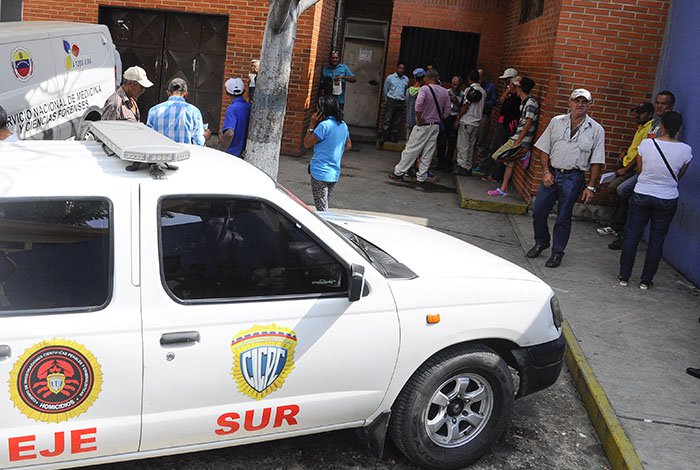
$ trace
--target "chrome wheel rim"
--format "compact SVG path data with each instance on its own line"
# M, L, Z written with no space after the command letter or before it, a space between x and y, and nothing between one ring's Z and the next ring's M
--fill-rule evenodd
M439 386L430 399L424 415L425 430L432 441L439 446L447 448L454 448L464 445L476 437L483 430L490 418L493 410L494 394L490 385L481 375L470 373L464 373L452 377Z

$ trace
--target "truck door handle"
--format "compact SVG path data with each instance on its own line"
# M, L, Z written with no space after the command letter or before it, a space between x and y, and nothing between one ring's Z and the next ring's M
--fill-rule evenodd
M199 332L193 331L183 332L167 333L162 335L160 339L160 346L179 345L185 345L183 346L193 345L200 341L200 336Z
M11 356L11 349L9 346L5 345L0 345L0 360L2 360L5 358L10 358Z

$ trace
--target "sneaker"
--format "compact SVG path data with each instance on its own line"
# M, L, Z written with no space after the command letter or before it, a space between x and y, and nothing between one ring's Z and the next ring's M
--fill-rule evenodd
M618 278L618 282L620 286L624 287L628 286L628 279L626 279Z
M641 282L639 287L640 287L641 290L647 290L652 288L654 284L652 283L654 282Z
M614 241L609 244L608 243L608 248L612 250L621 250L622 248L623 243L623 239L618 237Z
M388 175L389 178L395 181L402 182L404 182L404 176L402 175L396 175L392 172L391 171Z
M497 189L490 190L486 193L490 196L497 196L504 197L508 196L508 193L504 192L499 188L495 188Z
M478 176L482 177L487 175L488 174L484 171L478 166L477 167L472 169L472 174Z
M613 227L607 226L606 227L600 228L597 229L597 233L601 235L612 235L616 236L617 235L617 231L612 228Z

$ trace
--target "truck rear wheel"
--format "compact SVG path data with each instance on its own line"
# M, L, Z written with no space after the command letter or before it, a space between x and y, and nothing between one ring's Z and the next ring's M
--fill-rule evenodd
M402 391L392 407L392 419L389 430L392 439L403 453L416 463L426 468L447 469L463 467L473 462L489 449L504 431L511 416L514 398L513 384L509 369L503 359L490 349L477 346L469 346L458 350L450 350L439 353L430 359L417 370Z

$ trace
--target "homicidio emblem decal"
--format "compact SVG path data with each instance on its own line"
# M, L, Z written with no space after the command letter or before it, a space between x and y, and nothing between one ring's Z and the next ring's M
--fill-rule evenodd
M96 400L101 390L102 380L101 367L94 355L82 345L73 341L55 338L38 343L29 348L19 357L10 373L9 386L11 399L16 407L27 417L41 422L56 423L74 418L87 411Z
M255 325L251 329L239 332L231 343L231 349L233 353L233 365L231 372L240 392L258 401L282 387L286 378L294 367L294 353L297 342L296 333L290 329L271 324L266 326Z

